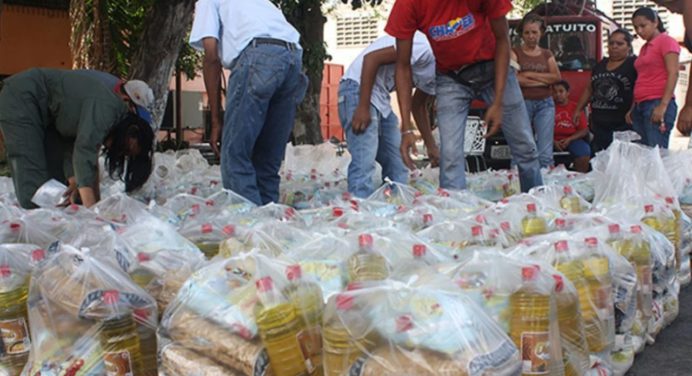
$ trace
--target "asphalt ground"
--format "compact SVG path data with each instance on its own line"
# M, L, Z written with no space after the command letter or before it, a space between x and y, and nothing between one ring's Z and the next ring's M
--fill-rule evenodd
M658 335L654 344L646 347L644 351L636 356L633 366L625 376L692 376L692 285L682 288L679 296L680 302L680 313L675 321Z

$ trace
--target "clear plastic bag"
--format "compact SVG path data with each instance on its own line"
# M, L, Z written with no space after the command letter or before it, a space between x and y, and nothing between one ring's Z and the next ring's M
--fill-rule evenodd
M528 193L541 202L542 206L551 208L557 211L562 211L566 213L577 214L589 211L591 207L591 205L575 191L571 185L566 185L562 186L558 185L553 185L549 186L543 186L532 188Z
M418 232L416 235L437 249L439 255L443 258L450 261L459 260L464 258L464 253L477 248L494 247L498 244L498 239L500 233L486 224L470 220L459 220L454 222L444 222L436 224Z
M31 200L32 202L40 207L47 208L54 208L61 204L66 198L64 195L67 190L67 186L60 182L54 179L50 179L36 190Z
M29 292L29 323L31 330L32 351L25 372L29 374L51 375L58 374L104 374L108 372L118 372L148 375L158 374L156 347L157 310L155 301L119 270L90 256L87 251L79 251L70 247L63 247L60 252L48 260L36 270Z

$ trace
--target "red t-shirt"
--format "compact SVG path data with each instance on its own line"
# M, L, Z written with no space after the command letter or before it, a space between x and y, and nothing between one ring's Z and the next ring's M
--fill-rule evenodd
M493 60L495 55L495 38L490 25L490 20L505 16L512 8L511 0L397 0L390 14L385 31L396 38L406 40L412 40L415 31L419 30L427 36L436 59L437 69L442 72L454 71L465 65L486 60Z
M580 130L586 129L587 127L585 116L583 112L578 125L575 125L572 120L573 115L577 105L576 102L571 101L563 105L555 103L555 119L554 140L557 141L567 138Z
M639 55L634 63L635 68L637 71L637 78L634 89L634 99L637 103L653 99L658 99L662 98L664 93L668 75L665 64L665 56L669 53L680 54L681 49L676 40L665 33L661 33L642 47Z

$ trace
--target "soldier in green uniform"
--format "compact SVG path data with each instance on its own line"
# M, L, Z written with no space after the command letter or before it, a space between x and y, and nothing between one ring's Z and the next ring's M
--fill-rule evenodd
M127 193L141 187L149 177L152 167L154 134L149 124L135 114L135 104L127 93L118 94L97 79L74 71L51 69L30 69L6 79L0 93L0 130L4 135L8 160L18 200L23 208L36 207L30 200L38 188L52 178L69 185L66 195L71 203L81 199L83 205L90 207L99 200L98 158L101 150L105 153L107 170L111 177L124 179Z

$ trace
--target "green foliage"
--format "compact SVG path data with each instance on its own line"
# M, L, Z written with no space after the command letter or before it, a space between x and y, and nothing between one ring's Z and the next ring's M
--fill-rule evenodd
M530 10L543 3L547 1L544 0L517 0L513 2L515 7L520 10L522 14L527 14Z

